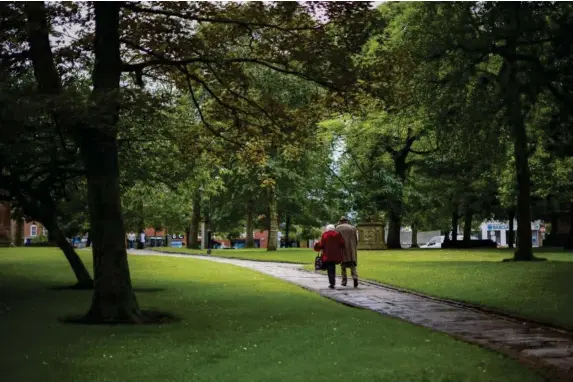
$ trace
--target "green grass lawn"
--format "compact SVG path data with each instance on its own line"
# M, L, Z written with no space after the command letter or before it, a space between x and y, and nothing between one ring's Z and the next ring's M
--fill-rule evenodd
M478 304L542 322L573 329L573 253L556 251L540 250L537 256L548 258L549 262L519 263L501 263L502 259L511 257L511 250L420 250L384 251L359 251L359 274L361 278L373 280L439 297ZM263 250L226 250L214 251L213 255L220 256L272 261L276 260L307 264L312 264L316 253L309 249L282 249L275 252L267 252Z
M90 299L90 291L53 290L49 288L73 283L73 276L62 254L55 249L0 249L0 336L2 343L0 362L0 379L4 382L19 381L268 381L272 380L307 381L536 381L541 379L515 362L495 353L454 340L444 335L370 312L346 307L285 282L234 266L191 259L142 256L130 256L133 280L141 306L170 312L182 318L181 322L158 326L90 326L59 323L58 316L86 312ZM82 257L91 268L89 252L83 251Z

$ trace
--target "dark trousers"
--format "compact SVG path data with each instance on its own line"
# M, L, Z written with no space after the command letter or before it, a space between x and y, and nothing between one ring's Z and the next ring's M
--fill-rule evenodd
M329 284L334 286L335 284L336 267L336 263L332 262L325 262L325 264L324 264L327 271L329 282Z

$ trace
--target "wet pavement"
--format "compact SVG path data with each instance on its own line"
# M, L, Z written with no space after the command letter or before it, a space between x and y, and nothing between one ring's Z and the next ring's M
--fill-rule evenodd
M359 288L337 286L334 290L328 289L327 276L304 270L302 265L298 264L277 263L223 258L208 256L196 256L148 251L132 251L131 254L188 257L210 261L229 264L251 269L297 285L344 304L370 310L451 335L456 338L504 353L542 371L551 380L573 381L573 335L567 332L480 311L459 305L421 296L370 282L360 282Z

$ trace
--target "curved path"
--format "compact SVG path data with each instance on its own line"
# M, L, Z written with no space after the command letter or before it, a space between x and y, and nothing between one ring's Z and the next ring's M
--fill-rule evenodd
M373 311L445 333L464 341L472 343L504 353L540 370L552 381L573 381L573 335L570 333L475 310L462 306L401 291L378 284L367 282L361 282L358 288L336 286L334 290L329 289L326 276L304 270L303 265L295 264L267 262L194 255L188 255L142 250L128 252L135 255L146 255L184 257L229 264L251 269L297 285L344 304Z

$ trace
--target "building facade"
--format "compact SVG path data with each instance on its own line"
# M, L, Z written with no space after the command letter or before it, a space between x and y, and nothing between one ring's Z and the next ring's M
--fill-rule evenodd
M17 236L16 231L19 226L16 221L12 219L10 206L4 203L0 203L0 246L7 246L14 243L13 242ZM42 224L36 221L32 221L21 224L20 226L22 230L21 235L23 241L21 245L28 239L32 241L39 240L47 240L48 236L48 231Z
M482 239L486 240L488 239L496 242L499 247L508 247L508 241L509 221L485 221L480 226ZM544 230L545 228L541 221L536 221L531 223L532 237L532 247L539 247L543 246ZM517 220L514 220L514 231L517 232ZM513 236L517 238L517 235Z

